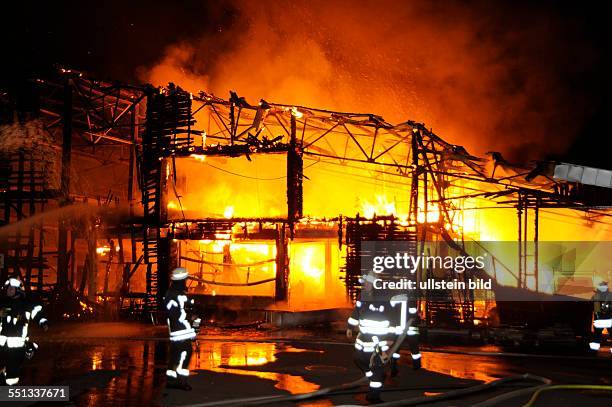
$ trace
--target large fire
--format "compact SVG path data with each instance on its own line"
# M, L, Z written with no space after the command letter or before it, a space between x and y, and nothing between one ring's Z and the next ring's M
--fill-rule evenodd
M276 250L274 242L258 241L220 241L203 240L199 241L182 241L180 249L183 259L198 259L199 263L187 261L185 265L195 277L212 282L208 284L200 283L192 286L196 293L214 295L242 295L272 297L274 293L274 279L277 267L275 262ZM336 241L326 240L309 241L301 239L297 239L289 244L290 274L290 283L291 289L289 302L279 307L290 309L312 309L337 307L347 305L342 293L344 289L340 280L340 266L342 251L338 250ZM246 284L267 280L273 280L262 284L247 286Z
M345 131L307 126L307 108L284 109L292 115L301 131L301 144L309 147L328 134L334 135L310 148L318 155L304 155L304 222L314 224L323 233L337 230L337 222L324 221L343 215L371 219L382 216L394 216L400 225L408 226L413 222L424 227L442 227L461 241L517 241L516 206L489 199L476 191L503 192L509 185L491 183L484 186L482 180L445 178L428 184L421 182L418 188L418 205L415 221L410 216L411 174L392 170L389 164L401 162L409 152L409 145L391 132L378 135L387 139L367 141L354 152L347 148L350 138L364 136L358 126L344 125ZM282 219L286 217L286 157L278 154L254 154L248 157L220 157L193 155L178 160L167 176L177 180L171 191L168 206L170 218L179 222L183 219L241 219L254 225L258 219ZM195 288L201 293L215 295L273 296L274 288L276 245L274 241L249 241L241 238L241 227L236 226L232 234L219 236L223 241L200 241L196 248L189 242L183 242L182 255L201 260L186 265L202 278L213 281ZM337 240L326 237L315 237L311 239L295 238L288 245L290 296L284 307L291 309L312 309L346 305L340 272L345 250L339 248ZM579 235L598 240L610 234L607 229L595 228L570 209L542 209L540 219L540 240L574 240ZM205 146L216 146L215 137L223 133L225 125L216 111L202 108L195 117L199 123L205 123L204 137L198 142ZM499 258L488 272L502 284L518 286L517 275L511 271L517 265L514 258ZM286 124L269 117L260 124L259 137L272 139L286 132ZM537 286L533 276L525 278L527 288L551 293L552 286ZM512 179L519 175L517 171L509 167L495 169L499 173L503 171L503 179ZM370 150L376 160L359 160L360 154ZM491 171L492 162L483 162L482 171ZM551 278L543 264L540 268L543 278ZM567 216L576 220L569 228ZM256 285L246 284L267 281Z
M518 30L501 36L494 28L514 14L479 15L456 5L434 5L429 2L385 2L364 6L346 2L295 2L280 5L235 1L235 25L170 46L157 64L141 71L143 80L163 87L171 81L196 94L203 89L223 96L231 88L255 106L261 98L295 104L283 108L294 117L300 130L310 118L306 105L342 111L374 111L397 123L409 117L424 121L450 142L462 145L479 156L492 149L525 161L563 150L576 131L582 109L566 96L566 83L559 78L559 55L547 54L550 64L533 64L547 44L556 42L561 25L549 16L546 33L538 24L526 23ZM304 155L304 219L332 219L342 216L372 217L394 215L400 224L439 225L460 240L517 241L517 207L474 194L484 188L478 182L439 177L447 202L431 184L419 187L416 217L410 217L410 170L395 171L392 164L406 165L407 142L392 156L384 153L394 142L363 142L363 154L382 155L375 163L356 162L361 153L346 156L349 139L342 136L343 129L334 128L317 148L318 155ZM176 184L166 204L171 220L286 218L286 160L282 154L231 158L194 154L176 161ZM210 242L191 247L194 256L216 264L197 265L198 271L225 282L263 281L277 273L274 261L250 267L235 266L259 262L275 256L275 241L242 242L238 229L222 243ZM334 296L327 281L336 281L344 251L325 237L312 242L296 239L289 244L291 303L306 306L307 296L298 301L301 291L316 299L322 291L326 293L317 306L325 306ZM612 230L574 210L549 208L540 210L539 240L612 240ZM199 109L195 117L203 134L194 144L214 147L230 125L208 109ZM271 295L273 282L247 288L231 286L200 287L205 293ZM272 139L283 134L290 123L270 120L256 130L257 137ZM309 129L299 135L305 145L321 136L324 129ZM502 284L517 285L516 279L510 272L495 275ZM346 129L359 138L360 127L348 125ZM486 186L492 192L504 191L503 184ZM501 263L512 269L517 261L505 258ZM248 130L237 118L237 133ZM492 178L491 159L483 167ZM542 289L531 279L526 282L531 289ZM507 179L520 175L518 171L508 170ZM536 22L539 10L530 10Z
M127 228L115 227L117 222L92 216L92 225L71 224L69 232L61 228L57 250L40 250L40 256L57 256L58 267L37 273L40 281L70 273L69 282L92 301L109 302L134 292L145 304L167 281L155 281L178 262L195 277L189 288L199 294L218 297L239 296L274 298L278 309L307 310L349 306L344 280L350 257L349 226L373 220L374 227L390 220L412 238L464 242L516 241L522 230L524 239L541 241L612 240L612 229L600 213L542 206L535 224L532 212L522 225L517 197L521 188L550 192L554 181L541 176L526 181L533 160L565 151L591 109L573 90L572 74L585 75L585 58L562 64L580 41L561 34L555 17L548 17L544 32L537 12L513 32L499 33L500 21L514 16L501 12L493 18L452 5L420 1L367 4L293 1L270 4L232 0L232 23L168 47L155 65L139 69L141 82L163 87L152 93L150 86L84 86L66 69L61 83L74 86L69 110L56 91L40 93L47 102L40 115L51 119L0 128L0 151L22 151L21 140L37 140L42 146L51 142L41 135L53 128L54 145L40 171L48 176L54 198L61 189L67 202L97 195L98 208L115 201L130 223L131 242L127 242ZM540 258L520 252L490 259L486 272L503 285L550 293L560 286L583 289L579 295L589 295L594 282L609 275L608 269L588 265L570 275L546 262L556 254L540 252ZM55 142L71 132L102 147L118 142L121 165L113 165L111 177L107 165L89 164L97 156L81 140L73 146L72 164L61 163L61 169L73 167L72 185L59 180L60 161ZM190 92L168 116L177 120L156 133L151 130L155 96L167 97L178 87ZM541 53L559 38L568 38L561 56ZM179 112L189 104L188 124L177 132ZM30 242L48 240L41 221L40 233L30 227ZM21 220L20 205L6 206L8 215ZM194 224L202 234L173 234ZM297 182L299 186L299 211L291 212ZM116 90L119 95L115 104L105 98ZM416 145L417 136L427 135L428 142ZM530 260L522 271L520 255ZM162 151L144 154L151 145ZM478 304L480 312L487 313L487 304ZM100 198L108 185L107 203ZM513 165L491 150L501 151ZM160 171L147 160L162 163ZM18 243L15 256L25 251Z

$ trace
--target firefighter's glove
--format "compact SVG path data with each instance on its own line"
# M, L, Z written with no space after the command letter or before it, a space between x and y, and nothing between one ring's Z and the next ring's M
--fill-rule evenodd
M32 342L27 342L25 346L25 356L28 360L32 358L34 355L38 347L38 346L36 343Z

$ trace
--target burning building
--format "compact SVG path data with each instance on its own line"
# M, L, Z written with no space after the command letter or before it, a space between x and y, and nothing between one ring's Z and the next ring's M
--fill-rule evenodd
M174 267L187 267L193 277L190 290L207 302L237 304L242 307L297 311L347 307L359 294L361 243L368 241L403 241L416 253L423 250L424 242L441 241L451 252L467 251L470 242L513 241L516 252L507 258L491 257L486 272L499 286L546 294L556 294L547 283L564 276L564 287L575 287L572 293L587 298L594 280L608 278L606 269L571 269L571 279L559 271L544 268L538 241L609 240L610 180L601 169L596 183L563 172L563 164L543 162L531 168L509 164L498 152L485 158L474 156L461 146L449 143L416 120L393 125L375 114L341 112L261 101L250 101L232 92L227 100L205 92L193 94L171 83L164 88L99 81L65 69L58 76L34 81L39 106L24 116L6 116L1 131L4 163L0 198L5 216L2 230L3 278L10 274L21 275L30 291L42 296L73 294L81 306L59 312L67 318L98 310L109 313L155 313ZM428 323L451 322L471 325L487 322L496 298L476 299L470 290L458 290L445 304L425 298L420 305ZM419 270L418 278L467 279L471 273L447 274L431 268Z

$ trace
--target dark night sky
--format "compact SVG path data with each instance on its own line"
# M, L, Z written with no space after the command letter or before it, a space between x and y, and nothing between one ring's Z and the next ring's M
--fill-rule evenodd
M44 74L52 70L54 65L62 65L89 72L98 78L137 82L137 69L158 62L165 46L185 40L231 28L239 11L233 8L229 2L129 0L117 1L21 1L19 8L12 13L5 13L2 26L3 60L0 87L10 90L20 78ZM582 76L572 75L568 80L568 87L580 94L590 96L589 114L582 119L572 147L559 159L612 169L609 147L601 148L610 140L608 119L612 116L610 96L611 48L608 40L609 28L609 16L603 2L575 2L551 1L534 3L513 1L501 6L518 17L535 9L559 16L569 22L567 36L584 44L597 54L598 65L590 67ZM547 47L564 47L564 37L557 42L551 42ZM483 2L467 2L472 7L486 9Z

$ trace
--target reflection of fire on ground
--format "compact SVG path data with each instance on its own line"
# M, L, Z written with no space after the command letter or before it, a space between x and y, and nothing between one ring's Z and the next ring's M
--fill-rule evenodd
M423 368L427 370L449 375L457 378L479 380L487 383L500 378L504 376L504 372L505 366L498 360L493 361L489 359L473 356L469 364L464 362L466 357L443 353L437 353L423 352L423 359L422 357ZM401 355L408 360L410 359L409 354Z
M214 372L253 376L274 381L277 389L288 391L292 394L306 393L318 390L319 385L306 381L303 377L289 374L241 369L256 366L264 366L277 360L275 355L279 352L307 352L305 350L275 343L248 343L218 342L207 342L202 344L192 363L192 369L210 370Z

